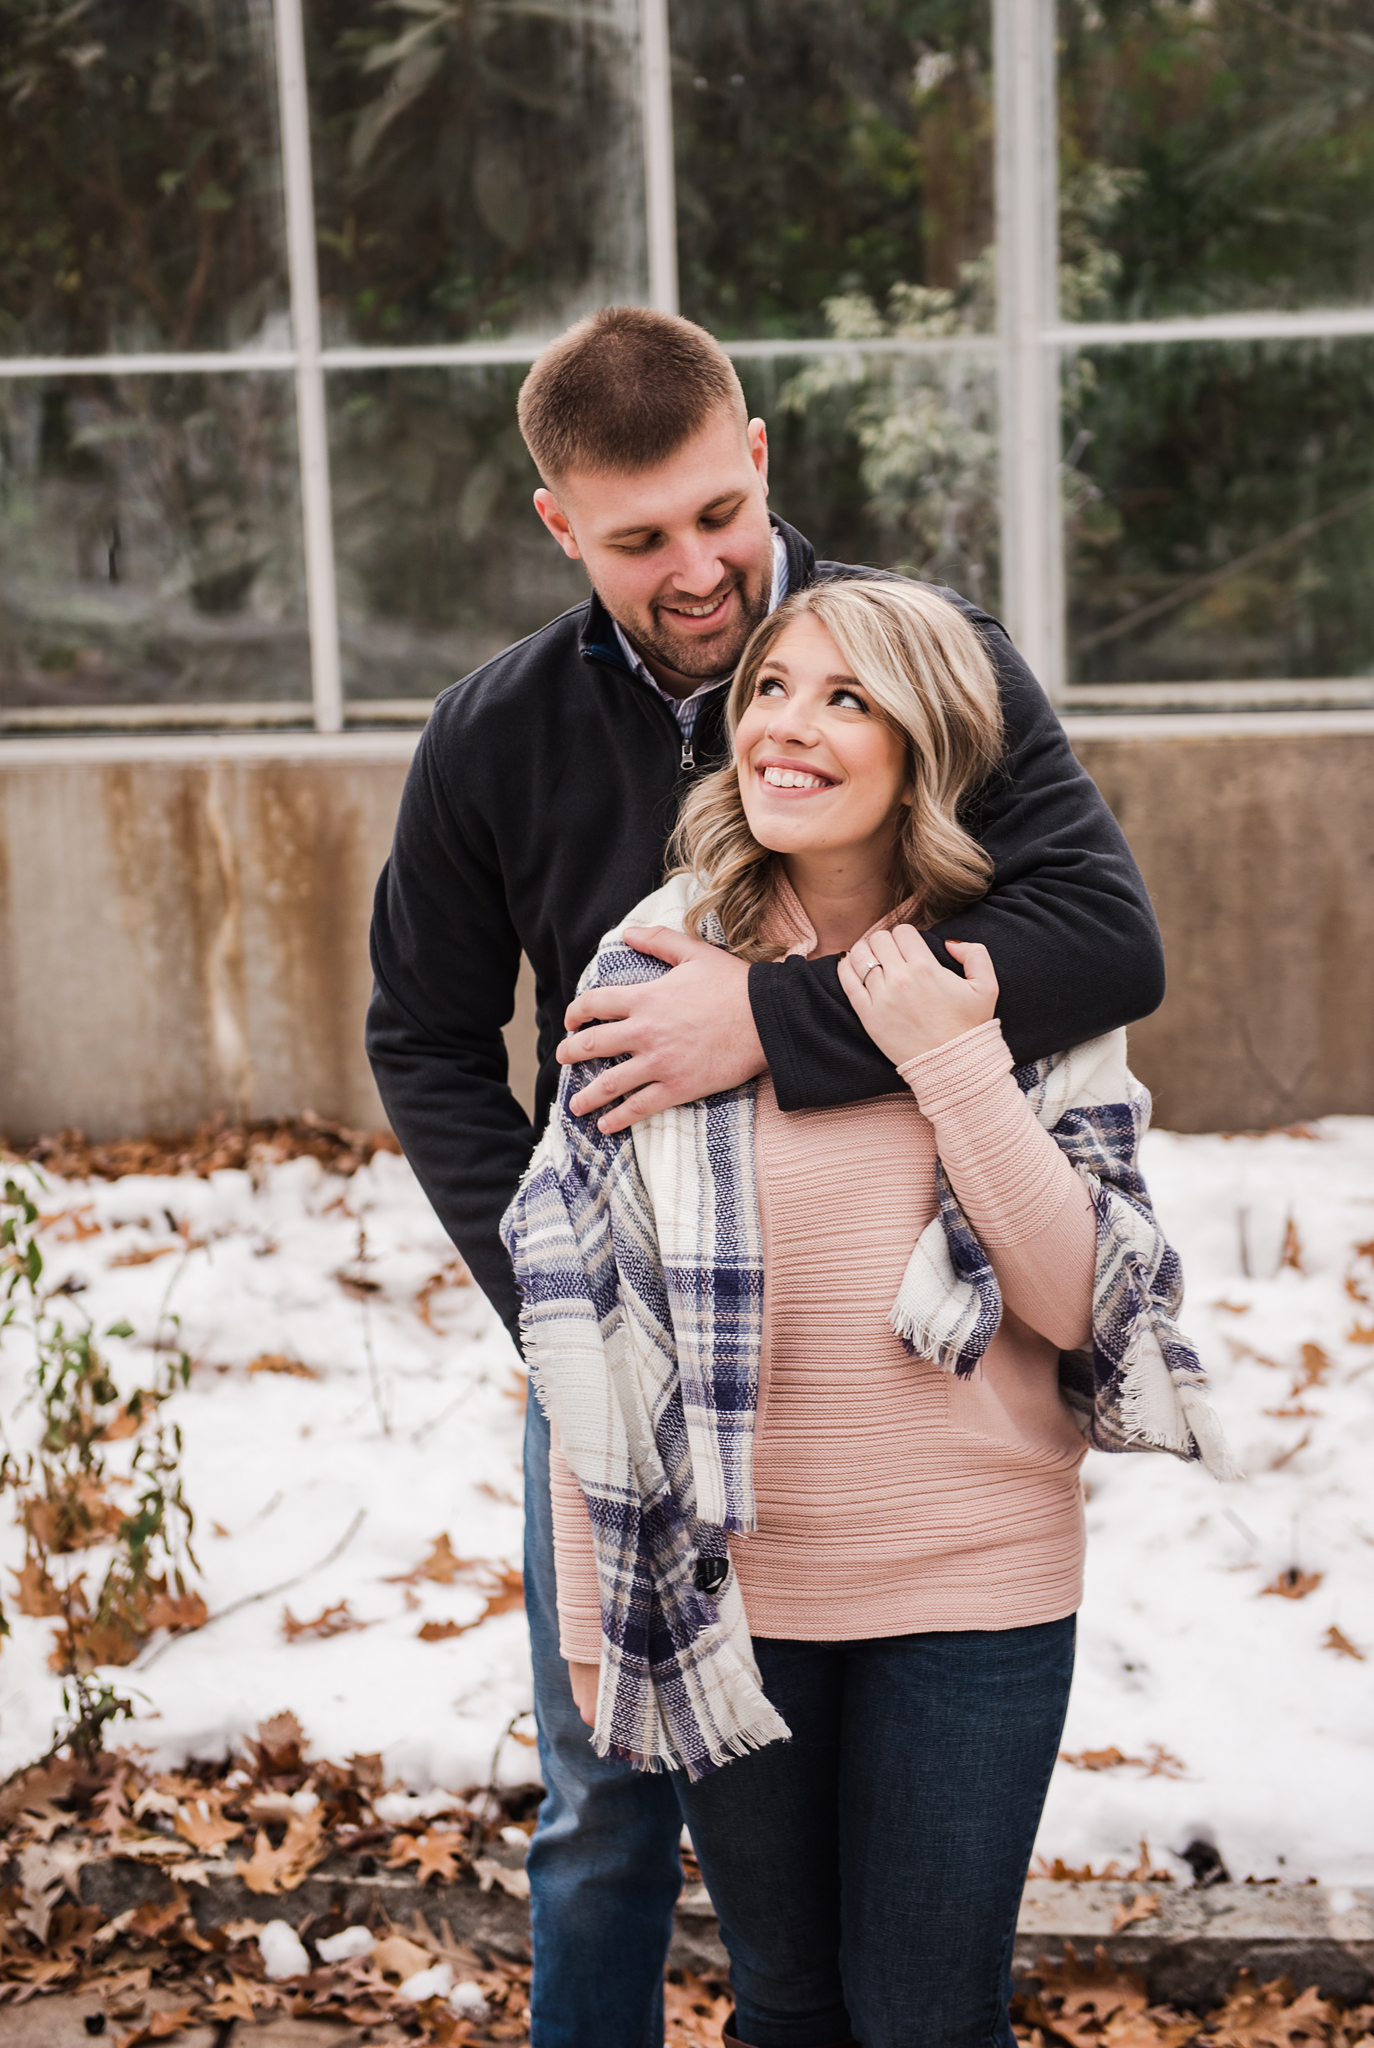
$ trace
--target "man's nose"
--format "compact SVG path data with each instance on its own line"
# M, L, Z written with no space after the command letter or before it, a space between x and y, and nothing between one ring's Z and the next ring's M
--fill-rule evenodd
M681 543L676 555L671 578L674 590L686 597L706 598L718 590L724 578L724 566L714 541L708 536L693 536Z

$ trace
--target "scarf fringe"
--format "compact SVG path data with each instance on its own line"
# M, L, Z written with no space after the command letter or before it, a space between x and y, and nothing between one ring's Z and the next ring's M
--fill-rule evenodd
M723 1768L731 1761L779 1741L791 1741L791 1729L765 1698L762 1711L752 1723L737 1726L717 1738L703 1757L682 1757L670 1752L658 1751L650 1754L627 1748L598 1733L593 1739L593 1747L600 1757L625 1762L641 1773L658 1774L683 1769L690 1783L695 1783Z

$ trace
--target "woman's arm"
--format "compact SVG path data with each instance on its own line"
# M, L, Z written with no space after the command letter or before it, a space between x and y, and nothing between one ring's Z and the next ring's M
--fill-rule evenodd
M940 1161L994 1268L1007 1307L1061 1349L1076 1348L1090 1332L1096 1236L1095 1216L1086 1187L1050 1134L1039 1125L1011 1074L1012 1060L995 1017L999 984L986 949L977 944L950 943L965 972L961 981L938 967L915 928L903 926L860 943L840 964L840 982L870 1037L891 1058L934 1127Z
M1088 1189L1050 1133L1041 1126L1012 1076L1012 1062L997 1021L986 1022L902 1065L901 1072L933 1126L941 1164L992 1265L1006 1307L1061 1350L1077 1349L1091 1334L1097 1222Z
M600 1662L601 1624L598 1576L590 1520L584 1496L563 1452L556 1424L551 1427L549 1477L552 1511L561 1655L569 1662Z

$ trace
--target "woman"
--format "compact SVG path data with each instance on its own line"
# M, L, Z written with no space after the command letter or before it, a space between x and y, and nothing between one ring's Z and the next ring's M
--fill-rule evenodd
M995 968L982 946L950 944L964 978L938 963L919 931L984 893L989 862L959 821L959 805L997 765L1002 732L995 679L977 634L956 608L923 586L890 580L825 584L794 595L752 637L730 694L734 761L691 793L678 831L683 868L626 922L679 922L751 959L841 953L840 985L906 1089L856 1106L781 1116L769 1080L606 1137L565 1110L589 1070L574 1068L508 1222L532 1377L556 1429L553 1480L562 1645L576 1699L601 1751L680 1770L683 1812L732 1957L736 2038L757 2048L1010 2043L1009 1966L1016 1911L1067 1705L1084 1543L1078 1468L1088 1440L1223 1461L1193 1355L1171 1324L1180 1282L1134 1168L1144 1095L1125 1070L1122 1032L1014 1075L997 1021ZM584 986L643 976L645 960L609 935Z

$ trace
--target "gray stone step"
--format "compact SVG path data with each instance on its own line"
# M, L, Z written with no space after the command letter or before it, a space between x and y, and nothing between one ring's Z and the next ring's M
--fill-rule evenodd
M1041 1958L1061 1960L1067 1943L1088 1960L1097 1946L1144 1974L1153 2000L1196 2008L1220 2001L1241 1967L1263 1980L1286 1975L1327 1995L1361 2003L1374 1992L1374 1888L1229 1884L1202 1888L1099 1881L1078 1883L1034 1878L1027 1883L1018 1920L1014 1967L1021 1976ZM209 1884L187 1887L196 1919L201 1928L230 1921L284 1919L293 1924L339 1912L346 1922L378 1923L383 1915L403 1925L419 1912L437 1933L445 1920L455 1938L481 1944L513 1960L529 1960L528 1902L506 1891L489 1868L490 1889L483 1891L475 1879L423 1888L401 1871L360 1875L353 1859L337 1858L319 1867L300 1887L279 1897L258 1896L245 1888L232 1860L213 1867ZM678 1907L671 1962L705 1976L725 1976L727 1961L708 1895L699 1885L685 1890ZM82 1898L112 1914L145 1900L168 1897L168 1879L141 1865L117 1860L86 1865L81 1874ZM516 1855L492 1853L517 1891L522 1876Z

